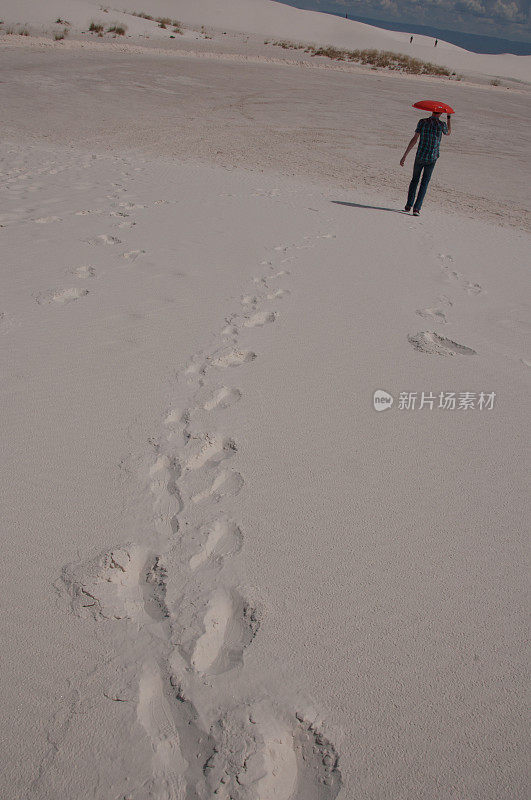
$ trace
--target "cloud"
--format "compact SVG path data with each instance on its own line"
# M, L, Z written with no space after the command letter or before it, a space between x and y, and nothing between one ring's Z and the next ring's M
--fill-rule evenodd
M482 15L486 15L487 11L486 7L483 2L480 2L480 0L458 0L455 4L456 10L461 12Z
M520 21L524 22L528 15L528 10L519 7L519 5L513 0L496 0L496 1L492 9L493 16L509 21Z

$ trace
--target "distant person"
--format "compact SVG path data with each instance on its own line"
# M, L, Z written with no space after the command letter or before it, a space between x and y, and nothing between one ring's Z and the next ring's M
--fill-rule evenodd
M413 36L410 36L410 44L411 44L413 40Z
M438 39L436 39L434 45L434 47L437 47L438 41Z
M439 148L442 135L451 135L451 118L448 113L446 124L440 120L441 113L434 112L431 116L419 120L414 136L410 141L399 165L404 166L408 154L420 138L413 169L413 175L409 187L407 202L404 211L409 212L413 206L413 216L419 216L425 194L439 154ZM415 200L417 188L422 172L422 177L418 194Z

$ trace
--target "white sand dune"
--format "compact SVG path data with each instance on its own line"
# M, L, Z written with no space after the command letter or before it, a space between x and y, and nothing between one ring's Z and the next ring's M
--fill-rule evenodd
M482 55L469 52L441 39L435 50L433 38L414 35L414 42L410 44L408 34L378 28L327 14L296 9L273 0L193 0L146 0L141 9L102 4L99 0L52 0L43 5L31 0L1 0L0 13L7 23L29 23L50 29L57 18L66 19L77 29L87 28L91 20L126 23L129 35L147 35L167 40L169 33L159 30L149 22L132 16L131 11L142 11L156 17L167 17L194 26L210 26L216 29L296 41L354 49L374 48L405 53L414 57L448 67L455 71L516 79L529 83L531 79L531 56L499 55Z
M315 800L463 798L470 800L522 800L527 797L525 708L526 458L529 411L528 189L529 147L526 86L518 90L408 76L266 63L267 54L239 33L223 38L223 30L365 47L393 47L398 35L375 30L268 2L150 2L143 10L213 27L211 41L190 30L172 53L169 33L127 14L128 44L92 42L73 30L69 44L51 43L49 17L65 17L80 28L101 12L96 2L3 3L2 19L29 24L39 37L0 36L4 141L0 146L0 240L3 286L0 308L2 546L2 776L2 800L211 800ZM397 164L419 116L410 104L436 87L458 110L418 220L402 213L412 162ZM468 71L525 75L528 59L475 56L441 44L440 58L467 59ZM373 395L394 403L378 414Z

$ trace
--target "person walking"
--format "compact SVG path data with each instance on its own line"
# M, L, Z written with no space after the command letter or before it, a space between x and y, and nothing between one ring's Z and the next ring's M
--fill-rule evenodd
M411 34L410 39L410 44L411 44L413 40L413 36Z
M438 41L438 39L436 39L434 45L434 47L437 47Z
M451 117L448 113L446 124L440 120L441 112L434 112L431 116L419 120L414 136L410 141L400 163L403 168L407 156L419 140L413 170L413 175L409 187L407 202L404 210L409 213L413 206L413 216L419 216L425 195L437 160L439 156L439 149L442 135L451 135ZM417 187L421 179L419 192L417 196Z

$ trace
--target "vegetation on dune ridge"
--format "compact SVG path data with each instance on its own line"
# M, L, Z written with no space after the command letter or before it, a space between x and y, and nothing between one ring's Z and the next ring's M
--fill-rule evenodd
M302 50L314 57L322 56L333 60L347 62L355 62L371 66L376 69L380 68L422 75L431 75L449 77L456 74L444 66L420 60L404 54L374 49L351 50L328 46L303 45L287 41L277 41L270 43L285 49Z
M1 31L2 32L8 35L12 35L29 36L30 34L28 28L24 25L16 24L18 25L10 25ZM4 22L2 20L0 23L3 27Z
M127 29L127 25L119 23L114 23L108 26L105 32L105 26L100 22L91 21L89 28L89 32L93 33L97 33L99 37L102 37L104 32L110 33L114 34L114 37L119 36L124 36Z
M154 17L144 12L138 12L134 11L130 13L134 16L145 19L151 21L155 21Z
M107 32L112 33L123 36L127 30L127 26L123 24L115 24L113 25L112 25L107 28Z
M150 21L157 22L160 28L165 29L169 26L173 28L173 32L176 33L183 34L182 24L180 21L166 17L155 17L145 12L140 12L132 11L131 15Z

